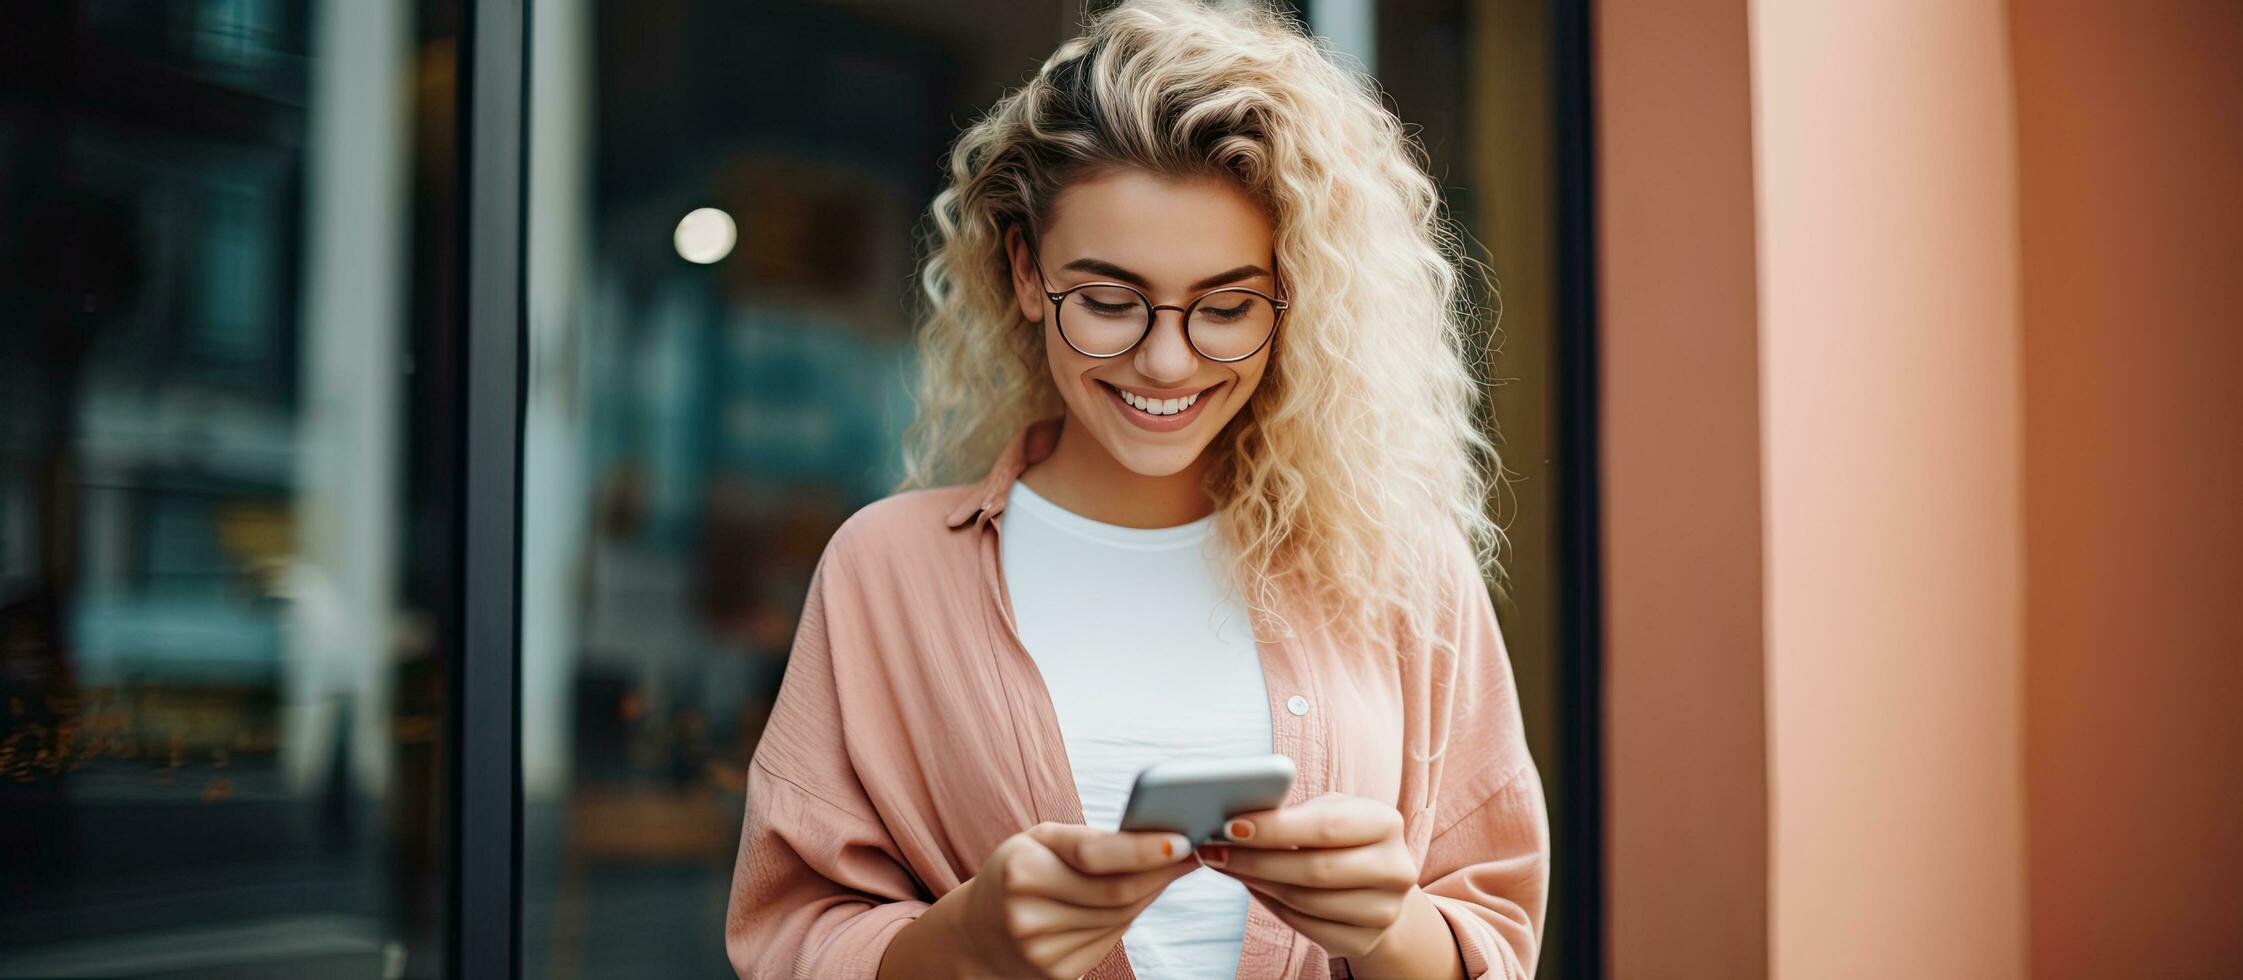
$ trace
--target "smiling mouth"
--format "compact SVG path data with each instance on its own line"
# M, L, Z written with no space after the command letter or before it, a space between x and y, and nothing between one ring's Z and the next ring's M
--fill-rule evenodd
M1162 399L1147 398L1106 382L1100 381L1112 390L1127 404L1145 414L1157 417L1179 414L1188 409L1201 397L1211 390L1212 386L1182 397Z

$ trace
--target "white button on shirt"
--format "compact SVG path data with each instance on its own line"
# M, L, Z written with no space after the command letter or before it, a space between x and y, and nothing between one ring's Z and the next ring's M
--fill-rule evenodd
M1246 608L1217 586L1213 516L1174 528L1136 529L1097 522L1063 509L1015 481L1002 514L1000 561L1018 631L1052 698L1087 826L1115 830L1137 773L1152 763L1183 758L1235 758L1272 752L1268 696ZM1237 969L1249 899L1243 885L1210 869L1199 869L1170 884L1124 934L1124 948L1138 977L1233 977ZM1286 703L1295 716L1307 712L1307 699L1296 695Z

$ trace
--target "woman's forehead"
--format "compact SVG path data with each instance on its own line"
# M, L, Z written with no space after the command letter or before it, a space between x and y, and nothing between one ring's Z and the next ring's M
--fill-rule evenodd
M1055 201L1043 238L1046 258L1059 265L1086 256L1128 269L1155 282L1187 282L1244 264L1269 264L1275 231L1266 213L1233 181L1218 177L1165 177L1138 170L1124 170L1077 181L1064 189Z

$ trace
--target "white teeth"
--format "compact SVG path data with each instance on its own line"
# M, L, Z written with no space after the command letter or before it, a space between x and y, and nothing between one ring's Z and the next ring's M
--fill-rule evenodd
M1178 398L1162 399L1148 398L1123 389L1115 388L1125 402L1140 410L1152 415L1173 415L1191 407L1198 397L1199 392Z

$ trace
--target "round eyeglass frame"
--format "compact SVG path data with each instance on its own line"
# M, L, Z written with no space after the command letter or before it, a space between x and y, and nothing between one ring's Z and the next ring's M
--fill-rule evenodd
M1183 306L1155 304L1142 290L1125 283L1110 281L1084 282L1055 292L1041 268L1037 237L1029 233L1025 241L1047 298L1052 303L1056 329L1063 341L1079 355L1100 359L1110 359L1128 354L1143 342L1157 323L1157 313L1162 310L1176 310L1182 315L1182 330L1187 343L1198 357L1218 363L1236 363L1250 358L1267 348L1278 332L1290 303L1256 289L1240 286L1219 287L1202 293ZM1091 287L1114 287L1127 290L1138 297L1147 310L1145 325L1137 338L1119 350L1105 354L1094 353L1083 349L1068 336L1064 324L1063 311L1065 298L1074 292ZM1252 294L1271 304L1273 316L1269 331L1253 351L1233 357L1214 357L1201 350L1191 336L1190 315L1203 300L1224 292L1242 292Z

